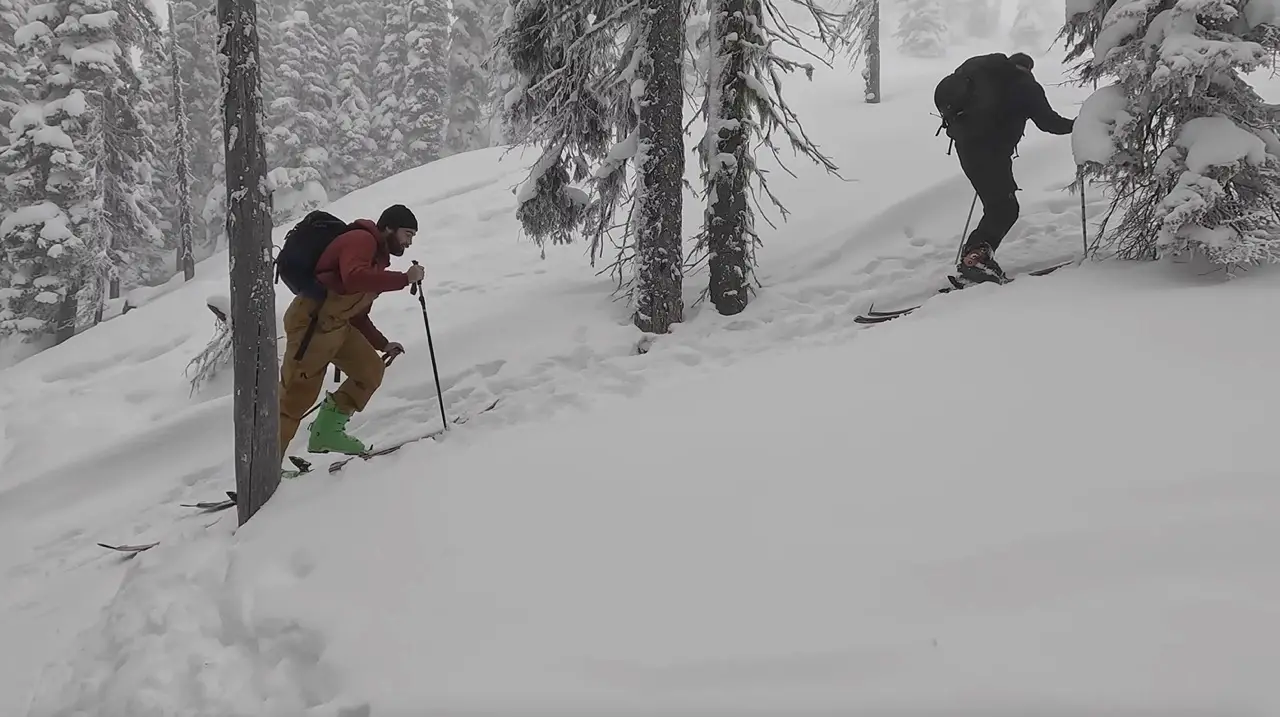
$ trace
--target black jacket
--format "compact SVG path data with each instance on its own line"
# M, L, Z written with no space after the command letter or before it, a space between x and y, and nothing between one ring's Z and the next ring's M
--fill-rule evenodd
M1003 55L998 53L969 59L964 65L972 65L977 85L973 102L975 106L949 128L948 135L958 143L985 146L1012 151L1018 144L1025 133L1026 121L1031 120L1041 131L1056 135L1066 135L1072 133L1074 121L1061 116L1050 106L1043 88L1029 71L1014 65Z

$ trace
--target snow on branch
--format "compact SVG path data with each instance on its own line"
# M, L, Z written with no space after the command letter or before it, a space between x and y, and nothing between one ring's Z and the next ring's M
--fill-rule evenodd
M1276 136L1277 108L1264 102L1242 75L1268 65L1280 46L1280 31L1270 24L1277 14L1260 10L1242 13L1234 0L1085 0L1068 4L1068 23L1063 34L1077 42L1071 57L1081 57L1091 48L1094 57L1080 63L1079 75L1088 81L1111 75L1117 81L1096 91L1083 106L1072 139L1074 155L1085 176L1098 177L1114 191L1113 212L1123 208L1125 215L1111 238L1124 258L1148 258L1195 251L1228 268L1240 264L1280 261L1280 138Z
M496 70L515 79L505 95L501 115L513 144L539 144L544 152L519 190L518 216L524 229L540 247L547 241L567 244L580 229L590 236L593 262L621 202L628 195L615 186L626 158L614 148L636 129L636 114L631 97L638 61L638 21L642 4L639 0L586 0L553 3L546 0L514 0L496 41ZM572 184L594 183L594 198Z

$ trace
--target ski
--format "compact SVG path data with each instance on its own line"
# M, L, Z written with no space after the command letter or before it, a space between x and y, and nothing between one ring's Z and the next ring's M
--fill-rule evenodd
M288 456L288 460L295 466L294 470L283 471L281 475L282 479L294 479L309 473L312 469L312 464L307 460L297 456Z
M236 505L236 493L233 491L226 491L228 498L222 501L202 502L191 504L180 504L184 507L196 508L203 512L218 512Z
M359 458L366 461L376 457L393 453L407 445L424 440L435 439L447 432L448 428L446 427L425 434L400 441L385 447L346 457L330 465L328 469L330 473L336 473L353 460ZM491 404L476 413L469 416L459 416L450 422L455 425L459 425L494 408L500 399L495 399Z
M923 303L907 308L889 311L880 311L870 310L854 318L855 323L864 324L876 324L883 323L911 313L923 306ZM951 286L938 289L937 293L942 294L962 290L974 284L963 284L956 277L948 275L948 280ZM1030 276L1044 276L1074 262L1069 260L1061 263L1030 271L1025 273ZM1010 277L1008 283L1013 281L1017 275Z
M114 545L101 542L97 544L102 547L120 552L137 554L156 546L160 543L158 541L146 544L130 545Z

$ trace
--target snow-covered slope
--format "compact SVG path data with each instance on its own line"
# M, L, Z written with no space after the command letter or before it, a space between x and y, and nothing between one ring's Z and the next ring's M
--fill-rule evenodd
M724 319L700 306L678 330L638 355L638 335L576 246L538 250L518 240L512 191L533 157L492 150L453 157L348 196L330 208L342 216L372 216L392 201L414 206L425 229L409 256L428 267L428 307L450 417L501 403L440 441L286 484L259 517L234 534L234 514L198 515L177 506L232 489L230 399L226 380L191 398L181 370L213 331L204 297L226 291L225 258L202 263L199 280L0 374L0 538L16 548L1 556L0 714L109 716L612 712L700 707L781 712L842 708L1098 710L1275 709L1277 577L1269 562L1277 503L1265 418L1278 396L1269 365L1280 341L1264 329L1280 286L1271 270L1225 285L1188 267L1095 265L935 299L911 317L867 329L851 321L872 302L885 307L928 295L948 273L972 193L935 131L931 87L944 67L886 61L886 104L862 105L859 77L842 69L787 88L810 131L843 168L848 184L794 161L799 178L772 180L793 213L761 250L763 292L743 315ZM1069 141L1030 131L1016 163L1024 214L999 255L1010 270L1080 256L1079 198L1057 191L1073 179ZM408 293L381 297L373 318L408 350L353 430L376 443L433 429L439 421L420 310ZM160 547L126 560L93 544L161 540ZM1087 91L1049 87L1050 99L1069 117ZM1104 207L1093 190L1086 210L1095 224ZM685 219L695 228L703 207L690 197ZM1046 57L1036 73L1050 86L1056 69ZM691 300L706 280L688 279Z

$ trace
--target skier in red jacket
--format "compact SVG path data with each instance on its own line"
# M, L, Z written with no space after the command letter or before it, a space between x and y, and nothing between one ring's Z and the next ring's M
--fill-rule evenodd
M401 290L423 280L424 269L416 264L404 272L390 270L390 257L401 256L412 243L419 227L415 216L405 205L393 205L384 211L377 222L360 218L324 250L316 264L315 277L328 291L328 297L321 303L307 296L296 296L283 317L287 343L282 369L279 402L279 447L283 454L296 434L301 418L318 397L329 365L336 365L347 377L340 387L326 398L309 430L308 451L317 453L334 452L351 455L366 452L368 447L345 432L351 414L363 410L381 383L386 366L380 352L391 357L405 351L399 343L389 341L370 320L369 311L378 294Z

